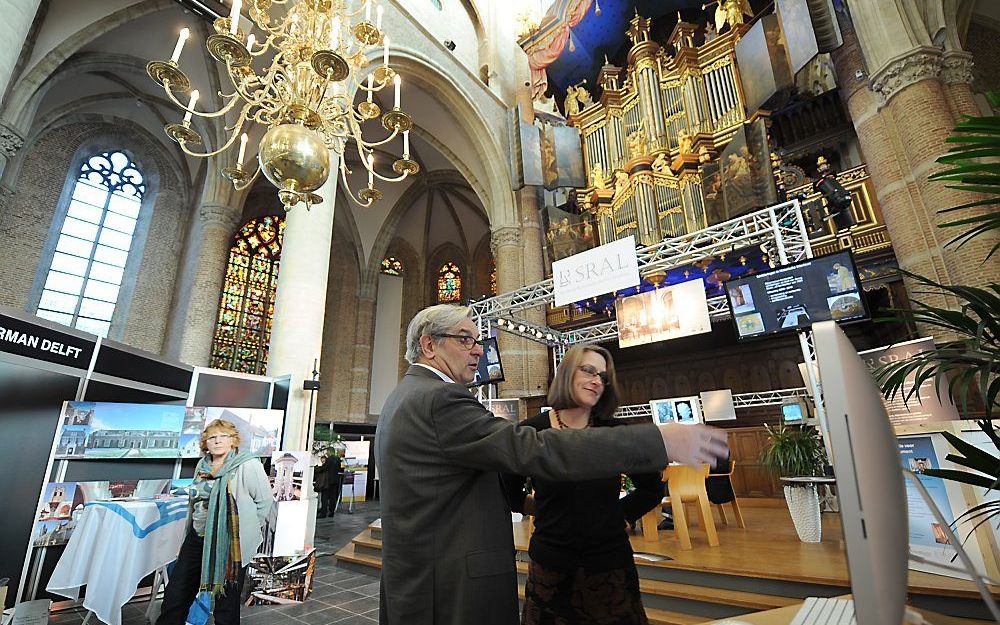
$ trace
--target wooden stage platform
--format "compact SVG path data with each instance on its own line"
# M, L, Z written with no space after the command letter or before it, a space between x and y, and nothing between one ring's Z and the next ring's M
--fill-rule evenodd
M723 525L716 514L720 547L709 547L703 527L691 527L692 551L681 550L673 531L660 531L658 542L646 542L639 532L630 538L635 552L669 556L670 560L650 561L636 557L644 605L653 625L688 625L796 604L808 596L839 596L851 592L839 515L823 514L823 541L817 545L799 542L783 499L740 499L747 528ZM915 606L954 616L986 619L985 608L972 582L914 571L909 572L910 602ZM381 567L381 530L376 526L365 530L336 555L339 565L350 567ZM528 524L515 522L512 527L518 554L518 569L522 590L527 567ZM994 587L994 594L1000 599L1000 587Z

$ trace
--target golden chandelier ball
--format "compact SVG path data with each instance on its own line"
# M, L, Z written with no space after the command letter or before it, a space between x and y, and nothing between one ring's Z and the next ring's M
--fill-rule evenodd
M266 178L279 189L287 189L304 193L315 191L326 182L330 171L328 150L321 136L317 132L297 124L283 124L270 129L261 140L259 154L261 169Z

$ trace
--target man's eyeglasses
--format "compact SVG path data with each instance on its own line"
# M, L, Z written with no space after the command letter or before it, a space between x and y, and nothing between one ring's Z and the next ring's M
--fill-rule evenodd
M441 334L434 334L433 336L441 338L452 338L457 340L467 350L471 351L475 345L483 346L484 341L468 335L447 334L443 333Z
M216 434L218 435L213 435L206 438L206 441L210 442L213 441L223 441L231 439L233 435L227 434Z
M607 386L609 379L606 372L599 371L591 365L582 365L577 368L591 379L598 378L603 386Z

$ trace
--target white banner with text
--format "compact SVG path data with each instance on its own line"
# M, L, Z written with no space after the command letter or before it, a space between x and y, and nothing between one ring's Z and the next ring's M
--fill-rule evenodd
M611 292L636 286L640 282L634 237L630 236L554 262L552 266L555 298L555 306L561 306Z

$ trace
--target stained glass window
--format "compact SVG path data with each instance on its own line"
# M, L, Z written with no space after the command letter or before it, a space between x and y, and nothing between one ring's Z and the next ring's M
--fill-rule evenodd
M498 292L497 283L497 274L496 263L495 259L491 260L490 283L490 293L495 296Z
M125 153L114 151L95 154L84 162L77 177L36 311L39 316L107 338L124 276L124 269L129 256L145 190L143 174Z
M444 264L439 271L437 282L438 302L443 303L458 302L461 298L461 288L462 282L461 273L458 267L454 263L450 262Z
M383 258L381 269L381 273L397 276L401 276L403 272L403 266L401 261L394 257L390 257Z
M283 231L286 222L278 216L269 216L247 222L236 234L231 248L211 353L211 367L255 374L264 374L266 367L273 315Z

